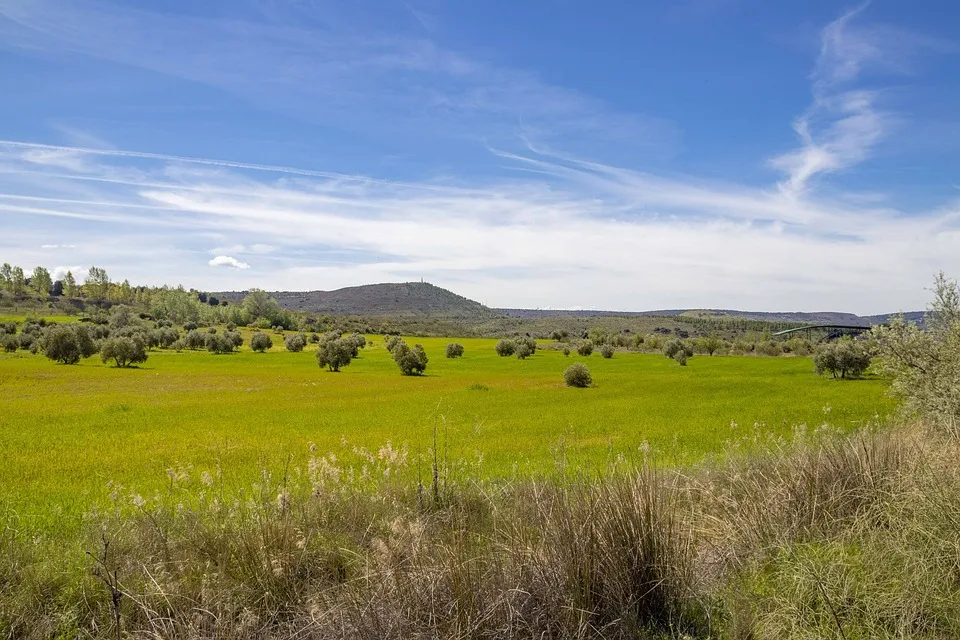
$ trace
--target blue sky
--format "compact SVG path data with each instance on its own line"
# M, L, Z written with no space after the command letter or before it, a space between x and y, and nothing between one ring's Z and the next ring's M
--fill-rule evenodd
M366 283L425 279L492 306L628 309L695 307L883 312L924 307L935 271L960 274L960 6L950 1L845 3L808 1L684 0L676 2L476 1L405 0L361 3L300 1L120 2L76 0L0 0L0 261L74 272L94 264L134 283L178 283L202 289L328 289Z

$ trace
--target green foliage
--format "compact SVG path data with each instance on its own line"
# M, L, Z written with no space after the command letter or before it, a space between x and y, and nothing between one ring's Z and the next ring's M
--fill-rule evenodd
M233 337L227 332L220 334L199 334L204 336L204 344L207 351L216 354L223 354L233 352L236 345Z
M90 357L97 351L97 347L83 326L76 325L72 326L62 325L56 325L47 329L42 336L42 348L45 356L62 364L76 364L82 358Z
M30 279L30 286L38 295L44 298L49 297L53 284L49 271L45 268L39 266L34 269Z
M663 349L664 356L675 360L678 353L684 353L684 361L682 364L686 365L686 358L692 357L694 353L693 349L687 344L680 340L674 340L667 342Z
M104 363L113 360L116 367L123 368L129 367L134 364L145 363L148 357L143 344L141 342L130 337L114 337L106 340L102 345L100 351L101 358Z
M606 328L600 327L595 327L589 330L587 338L595 345L599 346L607 343L610 336Z
M941 272L935 280L933 301L928 308L925 331L901 318L894 318L888 326L874 327L872 337L878 349L880 372L893 378L892 393L904 401L906 411L926 418L939 427L954 433L960 433L960 289L955 281L949 279Z
M755 346L755 352L765 356L774 357L780 356L783 352L780 344L772 340L768 340L761 341L761 342Z
M703 337L697 340L697 346L702 352L712 356L723 348L724 343L722 339L714 335L708 335L710 336Z
M574 363L565 370L564 375L564 379L566 386L570 387L585 388L592 385L592 376L587 366L581 363Z
M15 335L5 334L0 341L5 352L10 353L17 351L20 345L19 338Z
M589 340L585 340L577 343L576 348L578 355L585 357L589 356L593 353L594 346L593 342Z
M866 345L862 342L846 338L833 342L822 344L817 348L814 357L815 372L819 375L829 373L835 378L860 378L870 365L871 361L871 355Z
M271 337L268 334L258 331L252 335L250 343L251 348L253 351L262 353L272 348L273 344Z
M562 351L562 352L565 357L569 357L569 356L571 352L570 348L567 346L565 346Z
M409 376L416 375L420 375L425 371L428 362L428 358L422 345L416 343L412 349L404 342L401 342L395 346L392 352L393 358L403 375Z
M446 346L445 350L445 354L447 358L457 358L462 357L464 352L464 348L462 344L458 343L451 343Z
M302 352L307 343L305 336L303 334L297 333L285 338L284 343L286 350L292 352Z
M396 335L390 335L385 340L385 346L388 351L392 353L392 352L396 346L404 342L400 336Z
M673 358L679 365L683 366L687 366L688 356L686 350L681 349L674 352Z
M600 346L599 350L602 357L608 359L612 358L615 352L615 348L611 344L607 343Z
M337 372L343 367L349 365L354 355L356 348L356 343L347 338L329 336L319 342L316 354L317 362L320 367L327 367L330 372Z
M499 339L495 346L495 350L498 355L502 357L508 357L512 355L516 352L517 346L513 340L505 339Z

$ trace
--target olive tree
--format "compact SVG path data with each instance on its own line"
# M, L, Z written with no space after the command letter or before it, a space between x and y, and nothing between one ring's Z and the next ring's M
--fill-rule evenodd
M144 363L147 360L148 356L142 343L130 337L115 337L107 339L102 345L100 352L101 358L104 363L113 360L116 367L123 368L127 368L134 364Z
M496 353L502 357L508 357L512 355L516 352L517 345L513 340L503 339L499 339L495 346Z
M592 354L594 347L594 343L590 340L585 340L577 343L576 348L578 355L585 357L589 356Z
M712 356L723 347L723 340L716 336L711 335L700 338L697 342L699 349L710 356Z
M268 334L258 331L252 335L250 343L251 349L256 352L262 353L272 348L273 344L271 337Z
M601 356L606 359L612 358L615 352L614 348L611 344L608 343L601 345L600 349Z
M404 341L396 346L392 352L394 359L401 371L402 375L412 376L413 375L420 375L425 371L428 362L428 358L421 344L416 344L411 349Z
M341 367L348 366L351 362L356 345L349 338L335 337L323 340L318 345L316 356L319 367L327 367L329 371L334 372L340 371Z
M80 359L92 356L97 350L97 346L91 338L84 327L79 326L54 325L46 330L39 341L33 345L40 345L45 356L62 364L76 364Z
M873 327L872 338L877 346L879 372L892 377L891 391L904 401L905 410L924 417L937 427L956 433L960 430L960 290L956 281L948 279L942 271L936 278L933 289L934 301L928 306L924 329L907 322L901 317L894 318L887 326Z
M814 369L819 376L829 372L834 378L857 378L863 375L871 363L871 355L866 345L862 342L849 339L843 339L838 341L822 344L816 350L814 357Z
M292 335L285 338L284 343L286 350L292 352L302 352L307 343L305 336L302 334L298 333L293 335Z
M464 352L464 348L462 344L456 343L451 343L446 346L445 352L446 358L457 358L462 357Z

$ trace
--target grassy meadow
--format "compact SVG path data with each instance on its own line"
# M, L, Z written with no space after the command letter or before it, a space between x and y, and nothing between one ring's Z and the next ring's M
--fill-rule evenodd
M436 429L440 455L464 464L463 472L489 478L523 476L558 468L591 469L605 467L616 455L634 459L647 444L663 459L689 460L722 450L732 441L790 433L801 424L812 429L824 423L849 430L881 419L894 405L884 396L886 382L876 378L848 381L815 376L810 358L718 357L696 356L684 368L661 355L624 352L605 360L597 352L586 358L545 348L526 360L497 357L491 339L460 339L466 350L463 359L445 359L444 348L451 339L407 338L423 344L431 360L424 377L401 377L380 336L368 336L368 347L340 374L318 369L311 344L302 354L285 352L281 337L273 334L274 349L262 355L246 347L234 355L154 350L141 368L115 369L95 357L74 366L57 365L41 356L0 353L0 388L4 400L0 423L0 500L24 525L50 531L72 530L90 505L104 501L112 483L146 494L167 484L169 468L182 468L194 474L220 466L230 480L247 485L260 469L302 465L314 449L356 459L357 447L375 452L388 442L422 460L424 478ZM593 373L594 388L565 388L561 373L572 362L586 362Z

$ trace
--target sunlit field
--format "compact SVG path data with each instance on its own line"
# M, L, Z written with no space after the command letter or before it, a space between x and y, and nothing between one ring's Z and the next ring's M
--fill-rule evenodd
M278 469L303 463L311 448L353 457L356 446L375 450L387 443L407 449L412 460L429 457L436 431L439 454L484 477L511 477L564 467L589 470L605 466L616 456L633 457L648 446L663 459L685 459L723 450L730 441L751 438L754 433L789 435L800 424L812 429L824 423L846 429L867 424L892 406L885 398L882 379L840 381L816 376L807 358L694 357L686 368L658 354L618 353L614 358L565 356L559 351L541 350L527 360L497 357L491 340L459 340L467 349L462 359L444 358L445 339L408 339L423 344L431 360L423 377L402 377L379 337L371 337L361 356L338 374L318 368L313 352L288 353L276 335L272 352L215 355L202 351L152 351L145 366L119 370L92 358L74 366L57 365L39 355L0 355L0 387L4 398L0 429L0 491L7 506L23 520L45 528L70 528L73 518L110 494L109 483L140 491L157 489L167 481L167 470L181 466L195 473L221 466L227 476L247 483L262 468ZM595 387L577 390L563 386L562 371L575 360L589 364Z

